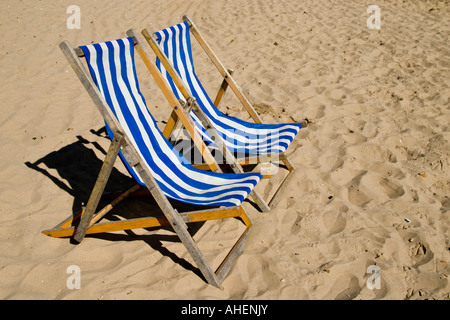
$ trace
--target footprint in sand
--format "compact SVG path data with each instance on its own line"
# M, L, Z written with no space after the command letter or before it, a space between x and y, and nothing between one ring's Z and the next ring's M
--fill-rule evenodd
M325 105L321 105L317 107L317 112L314 118L317 119L321 118L325 116L325 107L326 109Z
M321 157L319 159L319 163L323 169L325 171L332 172L340 168L344 165L344 160L341 158L336 157L336 155L332 155Z
M364 205L371 201L374 201L378 203L383 203L390 200L396 199L405 194L404 188L399 184L390 178L379 176L381 175L368 171L364 171L353 178L348 185L348 200L352 203L358 206Z
M347 189L348 193L347 195L348 201L357 206L361 206L366 204L366 203L370 202L371 199L366 195L364 191L366 190L360 186L361 184L361 180L363 175L367 173L367 171L363 171L363 172L357 175L348 183L348 187Z
M413 267L417 267L427 263L434 258L434 253L430 249L429 244L422 239L418 235L414 233L408 232L403 235L403 239L405 243L408 247L408 254L415 263L414 263Z
M253 106L257 112L257 113L262 114L266 114L275 115L276 113L272 106L268 104L264 103L255 103Z
M330 292L326 295L324 299L345 300L351 300L356 298L360 293L362 289L360 286L359 281L356 276L348 274L339 277L334 283Z
M328 205L332 207L325 211L322 217L324 227L330 235L336 234L344 230L347 223L347 221L344 214L348 211L348 207L345 205L337 202L333 202Z
M369 163L378 162L385 163L387 162L394 163L398 162L393 152L379 145L373 144L359 144L361 145L350 146L347 150L348 155L357 160L365 163ZM355 124L360 130L364 130L365 123L363 122Z
M405 192L402 186L390 179L373 173L369 173L363 177L362 182L367 185L373 195L375 199L382 201L386 199L386 197L390 199L395 199L401 197Z

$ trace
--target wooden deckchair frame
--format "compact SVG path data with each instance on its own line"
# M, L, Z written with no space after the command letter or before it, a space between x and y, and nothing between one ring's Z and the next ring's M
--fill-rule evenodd
M214 141L235 173L244 172L242 166L267 162L282 162L286 167L288 173L284 178L268 203L259 195L256 190L253 190L253 198L262 211L267 212L274 206L279 198L279 196L292 178L295 168L293 164L288 158L285 152L278 154L270 155L251 155L245 158L235 158L233 154L229 151L221 137L215 130L212 124L201 108L197 104L167 57L158 45L155 34L144 28L142 34L158 57L185 99L193 104L192 108L202 123L203 127L208 130L213 132ZM255 123L262 123L261 119L252 105L244 95L241 89L232 77L233 69L226 69L212 50L196 27L192 20L186 14L182 20L188 22L190 30L199 43L202 48L223 77L223 81L215 98L214 105L218 106L228 86L230 87L251 117ZM169 136L174 127L168 127L165 130ZM301 121L302 127L306 127L309 123L306 121ZM171 119L174 115L174 112L172 112Z
M179 213L172 205L163 192L147 167L143 165L143 160L131 143L130 139L124 134L120 124L112 113L105 100L94 83L80 59L84 54L80 47L74 49L67 41L63 41L59 46L110 128L114 135L110 146L85 209L80 214L67 218L52 229L41 231L46 235L54 237L73 237L76 241L81 242L87 234L92 234L134 229L167 226L171 226L186 248L208 283L221 289L221 283L231 268L233 262L240 254L252 223L242 205L228 208L219 208ZM120 150L130 167L134 167L165 216L131 219L121 221L99 222L114 206L142 186L137 185L121 195L101 210L95 212L118 155ZM187 223L229 218L240 218L244 224L246 228L217 269L214 272L205 257L188 231ZM138 51L144 49L134 41ZM178 102L174 104L184 110ZM183 126L189 123L183 121Z

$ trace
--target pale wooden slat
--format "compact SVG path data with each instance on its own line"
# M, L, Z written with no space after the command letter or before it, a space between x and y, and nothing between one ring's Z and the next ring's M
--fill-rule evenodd
M153 217L139 218L117 221L98 223L91 226L86 230L86 235L93 234L111 232L136 229L141 229L155 227L169 226L170 224L166 216L159 217ZM183 213L179 214L184 223L190 223L238 217L242 217L242 212L239 207L234 207L230 208L205 210ZM73 235L75 230L75 226L72 226L64 229L56 228L42 231L43 234L54 237L69 237Z
M192 33L220 73L228 83L231 88L252 118L255 123L262 123L261 119L251 104L248 100L244 95L241 88L238 85L224 66L219 59L214 53L209 45L205 40L193 22L187 15L183 16L183 20L188 22Z
M228 87L228 82L224 79L219 89L213 104L218 108L219 104ZM232 75L234 71L232 69L228 69L228 73L231 75Z

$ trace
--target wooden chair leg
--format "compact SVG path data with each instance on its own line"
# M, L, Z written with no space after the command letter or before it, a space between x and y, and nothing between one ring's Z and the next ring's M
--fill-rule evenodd
M242 234L235 244L229 252L218 268L215 273L220 284L223 280L229 272L232 266L235 259L242 253L244 245L248 235L248 231L249 231L252 224L250 217L248 217L243 207L242 206L239 208L241 212L240 216L239 216L247 227Z
M289 183L290 179L291 180L294 173L295 168L290 160L286 158L283 161L289 171L288 175L286 176L269 202L269 207L273 207L276 203L280 195Z
M110 175L121 146L123 142L124 136L121 132L116 132L98 176L90 197L86 206L84 213L81 217L80 222L78 226L75 231L74 238L77 242L81 242L84 238L87 230L91 223L92 219Z

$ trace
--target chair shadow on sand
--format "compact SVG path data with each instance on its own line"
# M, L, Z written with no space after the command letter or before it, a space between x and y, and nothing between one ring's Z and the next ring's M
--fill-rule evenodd
M60 188L68 193L74 198L72 208L73 216L77 215L87 203L103 162L88 145L91 145L105 155L107 152L96 142L91 142L80 136L76 136L78 140L58 150L54 151L34 162L25 162L26 166L41 173L50 179ZM177 235L165 235L157 234L139 235L131 230L126 230L125 233L103 233L88 235L86 236L111 241L134 241L139 240L143 241L163 255L171 258L174 262L204 278L199 269L185 259L179 257L165 248L162 242L181 242ZM145 188L141 188L131 196L118 204L103 218L112 221L152 216L162 216L162 212L154 199ZM123 173L114 167L112 171L97 210L104 207L123 192L136 185L136 181L129 175ZM197 207L171 200L172 205L180 211L191 210ZM189 233L194 236L205 222L189 223ZM97 131L91 130L94 134L105 137L106 131L104 126ZM146 228L146 230L151 231L163 229L174 231L169 227ZM52 169L57 171L57 176L46 169ZM75 244L79 243L71 239L71 243Z

